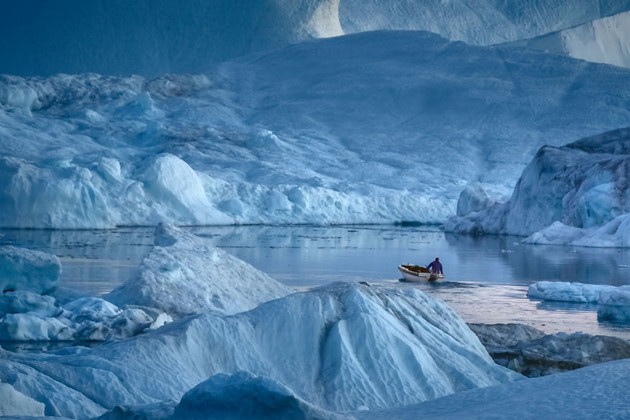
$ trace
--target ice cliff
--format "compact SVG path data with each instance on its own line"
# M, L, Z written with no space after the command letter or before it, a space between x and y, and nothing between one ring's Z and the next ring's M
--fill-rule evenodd
M440 223L455 212L457 195L467 183L479 183L495 198L510 190L525 164L542 144L559 144L628 124L630 70L515 49L472 47L423 32L387 32L362 34L309 42L224 63L204 75L168 76L150 80L139 77L106 77L93 74L44 78L1 77L0 88L0 227L105 228L121 225L152 225L163 221L178 224L287 223L384 223L405 220Z
M457 232L532 235L523 242L541 244L568 244L578 246L609 247L630 247L630 189L628 185L630 178L630 129L624 128L588 138L560 147L546 146L540 149L522 174L510 199L504 203L486 203L483 208L450 219L446 224L446 230ZM461 194L461 199L468 203L474 194L468 190Z

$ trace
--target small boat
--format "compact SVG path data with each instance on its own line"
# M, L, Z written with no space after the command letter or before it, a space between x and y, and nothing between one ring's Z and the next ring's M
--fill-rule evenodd
M435 281L444 278L444 274L439 274L431 273L427 268L420 266L416 265L402 264L398 268L403 277L404 281L413 282Z

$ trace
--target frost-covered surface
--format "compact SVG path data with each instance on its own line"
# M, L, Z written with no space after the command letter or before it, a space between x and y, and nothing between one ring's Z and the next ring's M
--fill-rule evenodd
M517 42L516 45L522 45L552 53L566 54L573 57L593 62L605 63L625 67L630 67L630 12L626 12L615 15L594 20L581 25L535 38L531 40Z
M560 147L545 146L541 148L522 174L510 199L503 204L496 204L485 210L459 217L451 218L446 225L447 230L459 232L512 234L527 236L526 243L567 244L578 246L609 247L630 247L630 220L628 216L630 209L630 129L624 128L588 138Z
M143 261L140 275L126 282L104 297L117 305L138 305L156 308L177 316L210 311L226 315L249 310L264 302L287 295L291 291L264 273L224 251L212 246L209 241L169 225L159 225L155 232L155 247Z
M176 400L194 386L216 374L248 371L257 376L266 376L282 384L300 399L328 410L388 407L418 402L477 387L488 386L517 379L517 374L494 364L477 338L456 314L445 305L417 290L391 290L344 283L340 283L307 292L293 294L261 305L252 311L227 317L205 314L175 322L153 332L93 349L74 349L53 354L19 354L4 352L0 361L0 379L26 395L46 404L46 414L79 417L99 415L119 405L138 405Z
M352 413L356 418L371 419L394 418L399 419L437 418L452 419L486 419L490 417L498 419L581 419L604 418L626 418L630 410L626 392L630 384L630 359L595 365L569 372L492 387L464 392L414 406L377 411Z
M571 334L561 333L545 335L542 331L522 324L468 324L477 335L495 361L499 364L530 377L536 377L575 369L598 363L621 359L630 358L630 342L616 337L598 336L582 333L575 333Z
M56 286L61 270L61 263L57 256L38 251L10 246L0 246L0 291L6 291L25 290L37 293L44 293L53 290Z
M159 327L173 320L170 316L160 311L151 308L131 307L120 308L115 305L100 298L92 297L82 297L63 304L51 296L41 295L26 291L14 291L0 294L0 341L104 341L129 337Z
M104 77L93 74L44 78L2 77L0 87L0 226L104 228L120 225L153 225L163 221L179 224L284 223L384 223L405 220L439 223L455 213L456 200L465 185L475 182L496 195L510 190L525 164L542 144L563 144L574 139L628 125L630 70L516 49L472 47L420 32L375 32L315 41L226 62L199 76L165 76L151 81L138 77Z
M0 49L0 72L22 75L93 72L122 75L129 74L158 75L170 72L202 71L209 64L251 52L316 38L377 29L410 29L436 32L449 39L484 45L527 38L571 27L630 9L626 0L574 0L569 4L561 0L522 0L517 2L489 0L404 0L395 2L350 0L261 0L255 2L240 0L190 0L180 4L167 0L137 0L133 2L111 1L105 3L73 1L55 5L35 0L6 0L0 3Z

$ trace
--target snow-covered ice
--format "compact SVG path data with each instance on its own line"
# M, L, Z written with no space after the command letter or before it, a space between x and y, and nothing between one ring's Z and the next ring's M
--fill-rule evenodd
M492 200L511 190L525 164L543 144L558 145L628 124L630 70L512 48L473 47L423 32L376 32L312 41L219 64L202 75L172 75L150 80L139 77L106 77L93 74L32 78L0 77L0 204L0 227L108 228L120 225L154 225L162 221L183 225L250 223L387 223L404 220L438 223L455 214L457 197L467 184L476 183L489 192ZM593 189L588 197L604 196L608 190Z
M0 291L6 291L25 290L37 293L44 293L53 290L56 286L61 270L61 264L58 257L44 252L11 246L2 246L0 249Z
M354 416L360 419L379 419L386 418L407 419L430 418L457 419L486 419L490 417L498 419L581 419L604 418L626 418L630 412L630 405L627 398L627 390L630 385L630 360L626 359L591 366L569 372L530 379L518 382L464 392L414 406L367 412L353 412Z
M46 404L46 414L79 417L98 415L119 405L139 405L177 399L194 386L216 374L248 371L257 376L266 376L284 385L297 397L328 410L387 407L418 402L481 386L488 386L517 379L517 374L495 364L476 337L457 315L444 304L417 290L392 290L345 283L340 283L306 292L297 293L265 303L248 312L230 316L203 314L177 321L152 332L92 349L80 349L54 354L17 354L4 352L0 364L0 379L26 395Z
M170 225L161 225L157 227L155 233L155 246L142 263L140 275L126 282L104 297L117 305L138 305L156 308L176 316L212 311L221 314L228 315L252 309L262 303L291 293L289 289L254 267L211 245L209 241Z
M630 189L628 185L630 178L630 129L624 128L580 140L561 147L546 146L541 148L522 174L510 199L506 203L495 204L484 210L451 218L446 224L446 230L460 232L512 234L530 236L523 242L537 244L568 244L576 246L605 247L630 247ZM462 194L463 200L468 200L466 194Z

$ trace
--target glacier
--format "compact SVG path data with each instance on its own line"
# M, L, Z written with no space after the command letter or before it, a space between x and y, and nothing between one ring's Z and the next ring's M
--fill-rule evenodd
M393 2L349 0L262 0L254 2L240 0L188 1L178 5L166 0L137 0L132 3L113 0L82 1L66 0L60 5L36 0L5 0L0 5L0 38L4 40L0 47L0 73L26 76L92 72L109 75L139 74L151 77L172 73L202 72L207 65L250 53L312 39L375 30L423 30L438 33L446 38L478 45L487 45L533 37L583 24L629 10L630 6L626 0L573 0L569 5L561 0L523 0L516 2L489 0L405 0Z
M481 207L468 209L468 213L462 213L449 219L445 225L446 230L458 232L510 234L528 236L523 242L533 244L549 244L594 247L630 247L630 198L628 184L630 169L630 129L622 128L574 142L561 147L545 146L540 149L521 175L510 199L503 203L487 202ZM466 204L480 195L478 190L465 190L459 198Z
M558 145L628 124L629 70L513 48L473 47L424 32L377 32L313 41L225 62L200 75L169 75L150 80L139 76L109 77L93 74L25 78L13 76L0 76L0 227L59 228L107 228L123 225L154 225L162 221L182 225L262 223L386 223L408 220L439 224L455 213L457 195L469 182L482 185L494 201L508 194L524 165L542 144Z
M516 41L511 45L525 46L550 53L567 55L592 62L605 63L625 67L630 67L630 19L630 12L626 11L612 16L608 16L585 23L581 25L543 35L529 40Z

